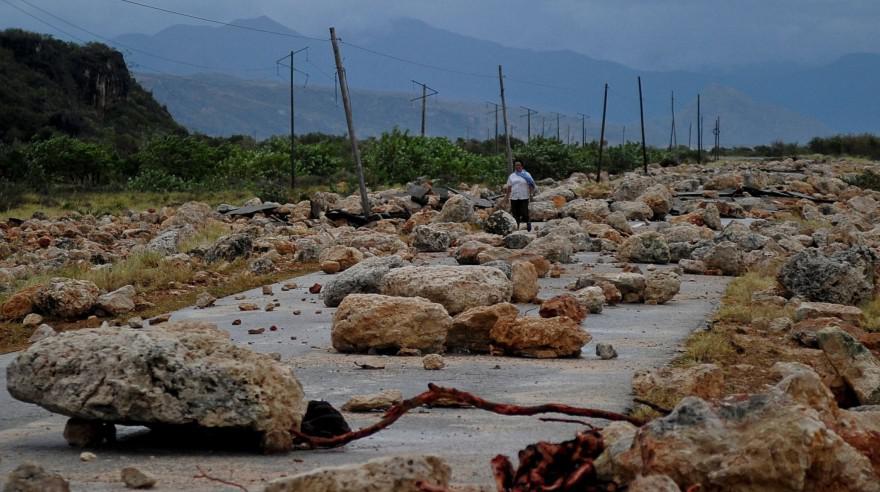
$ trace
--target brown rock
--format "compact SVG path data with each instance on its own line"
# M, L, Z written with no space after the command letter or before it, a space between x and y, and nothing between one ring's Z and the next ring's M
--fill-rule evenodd
M338 262L334 261L324 261L319 265L322 271L327 274L333 274L337 273L342 270L341 266Z
M838 318L848 322L856 326L861 326L864 320L864 314L858 307L845 305L819 302L802 302L795 311L795 321L801 321L806 319L825 318Z
M533 301L537 296L539 292L538 277L535 267L531 262L521 260L513 262L512 269L511 279L513 286L512 302L521 303L528 303Z
M640 371L634 374L632 383L634 393L643 396L649 397L655 395L660 395L677 400L687 396L696 396L707 399L713 399L721 397L724 392L724 379L723 372L716 364L702 364L687 368L665 367L651 371Z
M4 319L15 320L23 318L34 310L34 296L42 287L42 285L36 285L21 290L9 298L0 308L0 313Z
M445 368L445 362L442 356L438 354L430 354L423 357L422 362L425 370L439 370Z
M338 262L341 272L363 260L364 256L362 252L355 248L346 246L337 245L326 249L321 252L319 259L322 262Z
M553 318L559 316L564 316L569 318L578 323L582 322L587 316L587 308L572 295L568 294L564 294L550 298L542 303L538 314L543 318Z
M256 311L260 310L259 306L257 304L253 303L240 303L238 306L239 311Z
M153 476L134 467L126 467L121 470L121 479L125 484L127 488L136 489L149 489L155 486L157 479Z
M53 240L49 237L45 236L38 238L38 244L40 248L44 249L48 248L51 244Z
M496 323L490 333L493 346L502 349L506 354L540 358L577 357L581 354L581 348L591 340L591 336L574 320L564 317L554 318L533 318L503 319Z
M88 420L77 418L70 418L66 423L63 433L63 437L70 446L79 448L96 447L106 442L114 442L116 438L116 433L115 426L111 423L94 420Z
M322 285L318 283L316 283L309 287L309 292L312 294L316 294L320 293L322 289Z
M479 306L463 312L454 317L451 328L449 329L446 341L447 348L451 351L458 351L480 353L488 353L490 349L490 331L500 319L514 320L519 314L517 307L509 303L500 303L490 306Z
M392 389L373 394L352 396L342 407L342 411L355 412L368 412L386 410L395 404L400 403L403 399L402 391Z

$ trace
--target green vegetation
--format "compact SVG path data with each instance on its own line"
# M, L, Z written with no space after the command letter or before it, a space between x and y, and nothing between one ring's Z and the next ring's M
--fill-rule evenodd
M863 157L875 160L880 159L880 137L865 133L867 134L849 135L836 135L831 137L821 138L815 138L810 141L808 145L809 149L814 153L839 156L844 155L850 156Z
M734 279L729 284L722 301L722 305L717 314L717 319L724 322L750 324L754 319L763 318L770 320L779 317L793 314L790 308L766 303L752 303L752 294L774 288L776 284L775 275L763 272L750 272L745 275Z

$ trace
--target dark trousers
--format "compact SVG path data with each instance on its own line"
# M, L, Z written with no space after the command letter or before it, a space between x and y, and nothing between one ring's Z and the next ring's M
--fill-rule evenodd
M511 200L511 213L519 225L520 224L525 223L530 226L529 211L529 199L524 199L522 200Z

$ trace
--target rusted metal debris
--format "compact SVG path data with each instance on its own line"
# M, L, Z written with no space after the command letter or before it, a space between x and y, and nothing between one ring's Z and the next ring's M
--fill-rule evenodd
M369 426L353 431L331 437L325 437L309 435L295 428L290 429L296 443L311 448L330 448L342 446L355 440L367 437L388 427L409 411L418 407L431 405L439 400L456 402L503 415L520 416L528 416L547 413L556 413L574 416L603 419L613 421L626 421L638 426L644 424L643 420L614 412L596 409L576 407L557 403L552 403L535 406L522 406L491 402L466 392L451 388L440 387L430 383L428 391L394 405L386 411L381 420Z

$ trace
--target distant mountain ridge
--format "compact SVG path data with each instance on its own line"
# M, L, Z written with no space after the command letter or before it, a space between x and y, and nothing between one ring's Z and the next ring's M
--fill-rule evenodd
M413 92L412 78L429 84L448 100L479 102L498 99L497 65L504 65L510 106L526 105L547 112L557 111L573 116L579 112L589 114L594 122L601 116L603 83L610 83L608 121L623 123L638 118L637 75L643 78L646 117L669 120L669 94L674 90L679 101L688 101L711 84L733 88L754 101L787 110L795 119L787 130L781 120L778 134L799 136L799 128L823 129L827 132L880 132L880 101L876 97L876 87L880 81L880 55L850 55L819 67L803 67L791 64L768 64L744 70L666 71L639 71L615 62L599 60L568 50L544 51L505 47L501 44L452 33L413 19L397 19L380 28L355 33L339 32L347 43L342 48L351 89L406 93ZM177 25L152 35L126 35L116 38L119 42L166 57L191 61L195 66L180 65L132 52L126 55L129 60L179 76L213 71L249 79L276 80L274 61L291 50L310 46L308 59L297 57L297 67L310 73L310 85L332 85L333 62L328 42L251 32L226 26L214 27ZM299 33L265 17L234 22L295 36ZM419 66L372 54L366 50L381 52L430 66ZM452 72L430 67L452 68ZM798 119L803 115L812 125Z

